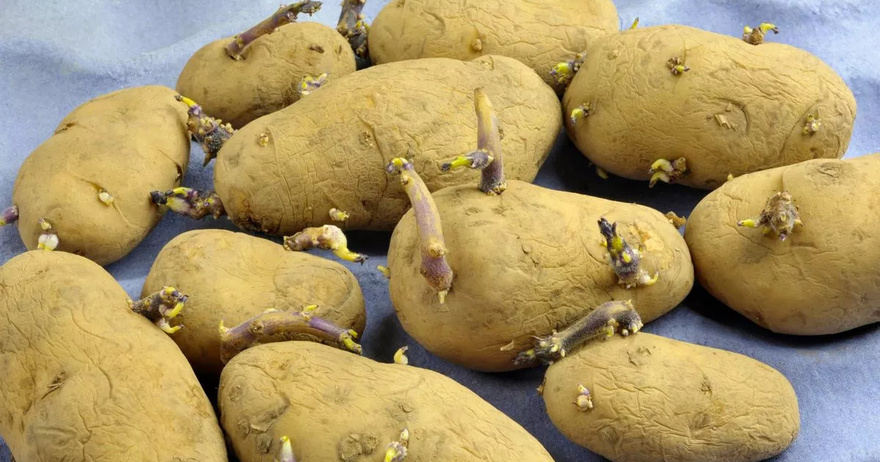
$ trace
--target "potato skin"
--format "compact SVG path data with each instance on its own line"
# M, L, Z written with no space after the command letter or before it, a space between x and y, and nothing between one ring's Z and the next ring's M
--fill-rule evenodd
M205 45L190 58L180 75L176 87L178 92L196 101L210 116L222 119L237 129L258 118L286 107L300 99L298 87L303 77L310 75L316 77L323 73L328 73L328 80L338 78L356 71L356 64L354 55L346 40L332 28L315 22L290 23L278 28L272 33L259 37L245 49L242 60L232 60L225 50L232 37L220 39Z
M821 60L807 52L785 44L769 43L753 46L737 38L676 25L631 30L605 37L589 50L586 60L563 98L566 115L583 103L590 102L594 113L574 124L566 116L566 128L573 142L591 161L613 174L635 180L648 180L651 163L662 157L669 160L686 157L690 173L678 182L696 188L713 189L721 185L729 174L739 175L816 158L839 158L844 155L851 137L856 108L854 96L843 80ZM672 57L681 57L691 69L680 76L674 76L666 65ZM818 115L822 124L819 131L811 136L803 133L808 115ZM724 127L717 116L725 118L731 128Z
M18 461L56 462L74 460L153 462L158 461L227 461L224 439L211 405L186 360L165 333L128 308L128 295L105 270L89 260L69 253L33 251L15 257L0 268L0 375L0 432Z
M876 232L880 214L874 203L880 184L880 154L844 160L816 160L756 173L736 178L710 194L699 203L689 218L685 234L700 282L716 298L758 324L779 333L802 335L833 334L880 321L880 238ZM763 236L761 230L737 227L738 221L759 215L772 195L784 189L792 195L804 226L796 228L786 241L781 241L773 235Z
M393 63L373 67L335 81L322 88L320 98L307 98L288 108L256 120L235 134L219 152L215 169L215 188L232 220L242 228L277 235L290 235L306 227L329 223L328 211L334 207L352 214L345 224L348 229L391 230L410 205L398 181L385 172L386 165L393 157L410 157L431 191L456 184L476 182L480 172L472 171L450 176L440 171L442 162L475 149L477 140L473 98L475 88L485 88L507 135L502 143L505 154L505 167L508 178L531 181L551 149L561 129L559 100L530 68L510 58L489 56L468 62L440 58ZM264 147L258 141L265 136L269 139Z
M381 363L327 346L309 342L281 342L261 345L243 352L231 360L222 373L219 395L221 421L241 462L273 462L279 450L279 437L288 436L292 441L296 460L353 462L380 461L389 443L396 441L405 426L410 432L407 461L552 462L552 458L537 440L516 423L472 392L454 381L433 371L415 367Z
M556 86L549 73L556 64L573 58L575 54L584 51L600 37L619 31L617 10L611 0L553 0L542 2L530 0L458 2L443 0L407 0L389 2L380 12L371 26L369 37L370 56L376 64L413 59L439 57L466 60L489 54L506 56L517 59L533 69L551 86ZM558 86L560 93L565 89Z
M143 287L142 296L157 292L164 286L172 286L189 296L184 311L172 321L172 325L184 324L184 328L172 336L198 374L217 379L223 366L220 360L220 341L217 329L221 320L230 328L271 308L297 311L308 305L319 305L314 314L362 334L366 323L363 294L355 276L339 263L302 252L285 251L282 246L265 239L224 230L196 230L179 235L167 244L157 256Z
M13 203L19 207L18 230L27 249L34 250L43 231L38 222L43 217L51 223L60 240L58 249L84 256L102 265L110 264L125 256L141 242L160 220L162 213L150 200L150 190L169 190L177 186L188 164L190 143L186 130L186 107L174 100L174 90L159 86L146 86L121 90L98 97L80 106L63 119L53 135L28 156L18 173L13 190ZM98 199L99 189L104 189L115 198L109 207Z
M487 196L472 185L439 190L434 196L440 215L448 252L447 259L455 274L453 285L444 305L440 305L436 293L419 273L421 260L414 214L408 211L393 233L388 254L391 299L404 329L433 354L468 368L495 372L516 369L513 360L517 353L533 346L533 336L549 335L553 329L562 329L606 301L631 299L645 323L675 308L691 290L694 278L690 255L682 237L663 215L650 208L548 189L522 182L510 181L506 192L499 196ZM597 222L600 217L619 222L618 229L633 248L644 246L642 267L650 272L659 271L661 276L655 285L627 290L621 287L613 270L606 261ZM513 340L515 347L500 350Z
M763 460L781 453L792 443L799 431L800 421L797 398L789 380L769 366L744 355L687 343L645 333L625 337L618 336L593 343L550 366L546 374L543 396L551 421L567 438L615 462L751 462ZM590 390L594 408L583 412L574 404L580 383Z

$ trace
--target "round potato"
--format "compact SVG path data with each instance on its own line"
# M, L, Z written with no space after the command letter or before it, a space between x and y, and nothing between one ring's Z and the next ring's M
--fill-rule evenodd
M853 94L842 79L816 56L792 46L774 43L752 45L740 39L677 25L630 30L603 38L591 48L563 98L568 135L592 162L609 172L629 179L676 182L696 188L712 189L721 185L730 174L734 176L817 158L841 158L847 150L856 114L856 104ZM673 162L684 157L684 165L656 165L657 161Z
M312 21L283 25L271 33L259 37L250 43L238 60L231 59L225 47L234 39L230 37L212 42L197 51L188 61L179 77L176 88L183 95L197 101L208 114L239 128L260 117L287 107L300 99L300 85L304 77L318 77L326 72L328 81L356 71L355 57L347 41L332 28Z
M773 368L746 356L642 333L626 337L615 337L593 343L551 365L547 371L543 391L547 411L554 424L567 438L615 462L752 462L764 460L780 453L792 443L799 431L800 422L797 398L789 381Z
M689 217L685 235L692 253L698 277L703 286L718 299L758 324L779 333L802 335L833 334L880 321L880 238L876 232L880 211L873 203L880 186L880 154L845 160L816 160L756 173L736 178L704 198ZM773 208L787 215L786 224L778 224ZM760 227L764 230L738 226L739 222ZM785 203L783 192L788 194L789 204ZM770 221L765 224L761 220L765 215Z
M436 291L422 275L419 231L414 213L409 211L394 230L388 254L391 298L404 329L431 353L462 366L483 371L504 371L519 368L513 361L519 351L531 346L534 336L544 335L573 323L606 301L631 299L645 323L675 308L691 290L694 278L690 255L680 233L662 214L650 208L548 189L518 181L509 181L503 195L489 196L472 186L449 187L434 194L447 250L446 258L455 276L450 291L441 305ZM633 249L642 249L641 268L649 274L658 274L657 282L650 286L626 289L607 260L607 252L597 222L603 217L617 224L617 229Z
M28 156L18 173L13 190L13 202L19 209L18 228L23 242L28 249L37 249L42 234L57 236L57 249L82 255L102 265L113 263L126 255L139 244L160 220L162 212L150 202L150 190L174 188L188 166L190 145L186 123L186 107L175 101L173 90L157 85L120 90L94 99L77 108L62 121L53 135ZM41 226L42 221L52 228L48 230Z
M217 332L221 320L229 327L237 325L270 309L298 311L309 305L318 305L312 314L362 334L366 323L363 294L355 276L339 263L301 252L286 251L282 246L268 240L225 230L196 230L179 235L164 247L153 264L144 284L142 296L160 291L163 286L172 286L189 296L185 310L172 321L172 325L184 325L183 329L172 336L198 374L216 379L222 370L220 339ZM312 339L306 333L293 338Z
M381 461L390 443L407 444L406 461L552 462L552 458L537 440L516 423L472 392L454 381L433 371L396 364L382 364L363 357L311 342L283 342L257 346L238 355L223 370L219 392L221 421L241 462L272 462L285 447L281 437L288 438L296 461ZM401 435L405 428L408 434L406 441Z
M564 88L553 80L550 73L556 64L572 59L576 54L584 51L600 37L619 31L617 10L611 0L553 0L541 2L529 0L462 2L441 0L389 1L376 18L369 31L369 50L374 63L385 63L404 60L437 57L468 60L487 54L501 55L515 58L533 69L549 84L561 92Z
M51 462L77 460L227 462L224 439L210 403L185 358L165 333L129 308L127 294L111 276L98 265L84 258L64 252L33 251L14 257L0 268L1 300L0 305L0 367L0 432L17 460Z
M385 166L394 157L412 157L432 191L463 182L475 182L478 172L452 176L442 174L440 167L444 159L471 150L477 136L473 108L473 90L482 87L492 96L502 126L508 134L503 140L508 177L531 182L558 137L561 125L559 100L531 69L511 58L489 56L468 62L440 58L409 61L375 66L330 83L320 90L320 98L307 98L285 109L256 120L234 134L220 150L215 168L215 189L231 219L242 228L277 235L289 235L307 227L329 223L328 211L334 208L351 214L344 224L348 229L391 230L409 206L402 190L386 175Z

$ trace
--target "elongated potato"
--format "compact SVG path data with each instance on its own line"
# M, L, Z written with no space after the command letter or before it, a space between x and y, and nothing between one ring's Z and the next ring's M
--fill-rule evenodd
M157 224L163 214L150 202L149 191L156 189L169 189L177 185L188 164L190 144L186 126L186 107L175 101L173 90L157 85L120 90L94 99L77 108L60 123L53 136L38 147L24 162L15 181L13 200L19 211L18 227L23 242L28 249L37 249L42 234L57 236L57 249L82 255L102 265L110 264L128 254ZM41 225L41 218L52 228L47 232Z
M222 369L220 339L217 332L221 320L228 326L235 326L270 309L298 311L309 305L318 305L312 314L362 334L366 323L363 294L355 276L339 263L301 252L285 251L282 246L265 239L223 230L196 230L179 235L164 247L153 264L144 284L142 295L153 293L165 286L172 286L188 296L186 308L171 324L185 327L172 336L197 373L217 379ZM294 338L311 339L307 334Z
M841 158L847 150L856 114L856 101L844 81L817 57L795 47L772 42L754 46L740 39L683 26L671 25L625 31L602 39L591 48L563 99L566 115L576 115L565 119L570 138L590 160L610 173L639 181L651 178L652 165L661 158L671 162L683 157L686 161L685 175L680 168L657 169L666 181L675 181L691 187L710 189L720 186L730 174L739 175L816 158Z
M817 335L837 333L880 321L880 239L876 232L880 217L880 210L873 204L880 185L880 154L845 160L816 160L739 177L727 183L700 202L689 218L685 235L692 253L699 280L707 290L724 303L758 324L776 332L801 335ZM738 226L738 222L754 218L754 225L761 227L760 218L769 201L780 192L787 192L794 203L780 211L787 214L791 229L771 222L761 230ZM772 231L774 224L787 239L782 240L779 233ZM798 217L802 225L793 223Z
M791 445L799 430L800 422L797 398L789 381L773 368L746 356L642 333L627 337L615 337L593 343L555 363L547 370L543 391L547 411L554 424L567 438L615 462L755 462L777 455ZM580 395L589 395L591 406L577 406Z
M472 185L446 188L433 195L440 216L447 250L446 258L455 276L444 304L439 302L436 291L423 276L416 214L408 211L393 233L388 254L391 298L404 329L433 354L468 368L486 371L503 371L517 368L513 360L519 351L531 345L533 336L544 335L574 322L600 304L612 300L631 300L646 323L668 312L684 299L693 285L693 269L684 239L660 212L646 207L553 190L517 181L508 181L507 190L498 196L488 196ZM655 285L627 289L621 286L612 266L608 264L597 222L603 217L617 224L618 230L632 248L642 248L642 269L659 277Z
M309 342L284 342L257 346L236 356L223 370L219 392L221 421L241 462L270 462L275 460L283 448L282 437L288 438L297 461L382 461L389 443L400 442L403 429L408 431L407 461L509 462L514 460L526 462L553 461L545 449L520 426L472 392L450 379L432 371L398 364L383 364L326 346Z
M333 29L319 23L303 22L284 25L269 34L261 36L248 45L239 60L230 59L226 47L234 39L230 37L212 42L200 49L189 59L177 81L177 91L198 102L208 114L229 123L239 129L253 120L286 107L301 99L300 85L304 77L311 76L316 78L326 72L328 81L352 73L356 70L355 57L347 41Z
M276 235L291 234L306 227L328 223L331 207L350 213L345 225L349 229L391 230L409 206L405 194L386 176L385 165L394 157L411 156L432 190L475 180L479 174L443 175L439 166L445 158L469 151L476 137L472 99L474 89L482 87L492 96L501 124L507 134L503 141L507 160L507 174L512 178L531 182L552 147L561 126L558 101L552 90L528 67L510 58L489 56L468 62L437 58L378 65L330 83L320 90L321 98L307 98L287 108L254 121L234 134L220 150L215 168L215 189L232 221L243 228Z
M0 376L0 432L17 460L50 462L76 460L151 461L227 461L224 440L211 405L184 357L166 334L129 308L125 291L98 265L84 258L63 252L33 251L14 257L0 268Z
M552 0L541 2L530 0L463 2L441 0L406 0L388 2L376 18L369 31L369 50L375 63L384 63L412 59L439 57L467 60L489 54L508 56L517 59L532 68L550 85L557 85L549 74L556 64L573 58L575 54L583 52L601 36L619 31L617 10L611 0Z

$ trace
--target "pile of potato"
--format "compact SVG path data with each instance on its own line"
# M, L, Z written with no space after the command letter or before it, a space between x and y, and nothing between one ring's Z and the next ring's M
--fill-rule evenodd
M393 0L369 26L361 12L364 0L344 0L337 29L297 18L322 8L321 2L306 0L283 7L245 32L207 44L185 64L175 90L159 86L129 88L98 97L76 108L23 163L0 225L16 223L27 251L0 266L0 433L19 462L83 460L228 461L277 461L552 461L551 454L525 429L465 387L435 372L409 365L404 347L386 365L365 357L358 340L371 332L360 282L345 265L303 251L318 247L354 263L368 259L349 248L344 230L390 231L387 269L391 302L406 333L432 354L465 368L494 372L549 365L540 388L549 418L565 437L614 462L751 462L773 457L791 445L800 430L798 398L784 374L748 356L639 332L644 325L679 306L697 281L719 300L774 333L829 335L880 321L880 264L869 258L879 247L880 210L871 200L880 186L880 154L844 161L856 114L854 95L835 71L801 48L766 42L776 26L764 23L735 38L680 25L621 28L611 0L487 1ZM531 183L562 132L603 172L635 180L671 183L711 190L686 220L645 206L538 187ZM228 219L246 233L210 229L190 230L167 243L149 269L140 300L132 300L103 267L123 258L143 240L168 210L194 218ZM200 144L214 171L214 192L182 187L192 140ZM841 213L833 197L860 213Z

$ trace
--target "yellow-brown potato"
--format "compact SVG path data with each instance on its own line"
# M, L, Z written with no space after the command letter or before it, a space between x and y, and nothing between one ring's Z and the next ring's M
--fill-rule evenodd
M27 249L36 249L41 234L40 219L47 219L60 241L57 249L84 256L104 266L116 261L135 248L160 220L162 212L150 202L150 190L164 190L176 187L188 164L190 144L186 126L186 107L174 100L174 90L159 86L146 86L120 90L94 99L77 108L62 121L52 136L29 155L19 171L13 191L13 202L19 209L18 229ZM98 196L103 190L113 199L107 204Z
M363 294L355 276L339 263L302 252L291 252L269 240L224 230L196 230L179 235L162 249L152 267L143 287L142 296L160 291L163 286L171 286L189 296L184 311L172 321L172 325L184 325L183 329L172 336L197 373L217 379L222 368L218 327L222 319L227 327L233 327L269 309L301 311L307 305L319 305L312 314L362 334L366 323ZM300 339L310 339L306 334Z
M779 43L749 44L737 37L726 36L684 26L670 25L625 31L602 39L590 48L586 59L563 98L568 133L579 149L593 162L610 173L631 179L646 180L652 176L649 171L656 160L685 158L689 173L676 181L687 186L710 189L720 186L730 174L739 175L816 158L840 158L846 152L856 114L856 102L845 82L820 59L801 49ZM667 64L678 57L689 70L676 76ZM571 121L572 111L582 105L589 105L588 116ZM811 117L819 119L816 133L805 132Z
M875 204L880 185L880 154L845 160L816 160L742 176L727 183L700 202L688 220L685 236L692 253L697 275L703 286L718 299L758 324L776 332L801 335L833 334L880 321L880 237L877 233L880 211ZM765 236L761 229L739 227L737 222L760 216L770 197L781 191L788 191L804 226L796 226L783 242L774 231Z
M272 113L292 104L300 99L299 86L305 76L317 77L324 72L328 74L328 81L355 72L356 68L355 57L347 41L332 28L312 21L283 25L271 33L261 36L248 45L240 60L234 60L227 54L226 47L233 37L221 39L210 43L199 50L190 58L180 75L176 87L179 93L196 101L208 115L230 123L236 129L264 115Z
M436 292L420 274L422 258L414 213L408 211L393 233L388 254L391 298L404 329L431 353L468 368L486 371L515 370L513 359L519 351L532 347L533 338L564 328L606 301L631 299L645 323L673 309L689 293L694 280L690 254L679 232L661 213L646 207L553 190L517 181L508 181L508 189L499 196L488 196L473 186L450 187L434 194L448 251L446 258L454 273L452 289L441 306ZM601 217L618 222L618 230L633 248L642 247L642 267L649 273L659 272L659 279L653 286L625 289L618 283L618 277L608 262L597 223Z
M398 440L405 427L409 433L407 461L506 462L551 462L552 458L537 440L516 423L469 390L448 378L430 370L396 364L384 364L330 347L309 342L283 342L257 346L238 355L223 370L219 392L221 421L241 462L273 462L281 449L280 437L290 438L296 461L345 461L354 462L383 461L388 444Z
M556 64L573 58L576 54L584 51L600 37L619 30L617 10L611 0L496 0L490 1L407 0L388 2L376 18L369 31L369 50L374 63L384 63L412 59L439 57L466 60L489 54L508 56L517 59L533 69L550 85L556 85L549 73Z
M551 365L547 371L542 395L552 422L567 438L615 462L755 462L777 455L790 445L798 433L800 424L797 398L789 381L775 369L754 359L739 354L678 341L644 333L626 337L615 337L593 343ZM587 388L592 401L592 408L578 406L579 384Z
M0 433L17 461L57 462L75 460L151 462L156 461L190 461L227 462L223 436L210 403L183 355L165 333L129 308L127 294L111 276L98 265L82 257L62 252L31 251L13 258L0 268L0 391Z
M473 89L483 87L492 98L501 125L507 134L503 141L507 177L531 182L554 144L561 126L559 102L553 92L532 70L512 58L488 56L469 62L438 58L378 65L332 82L320 89L320 98L306 98L292 106L256 120L234 134L219 152L215 169L215 188L231 219L242 228L277 235L290 235L306 227L330 223L328 213L333 207L351 214L344 226L350 229L391 230L410 205L399 185L385 173L386 164L394 157L411 157L431 190L477 180L478 171L457 175L444 175L439 168L443 160L472 150L477 136L474 121Z

